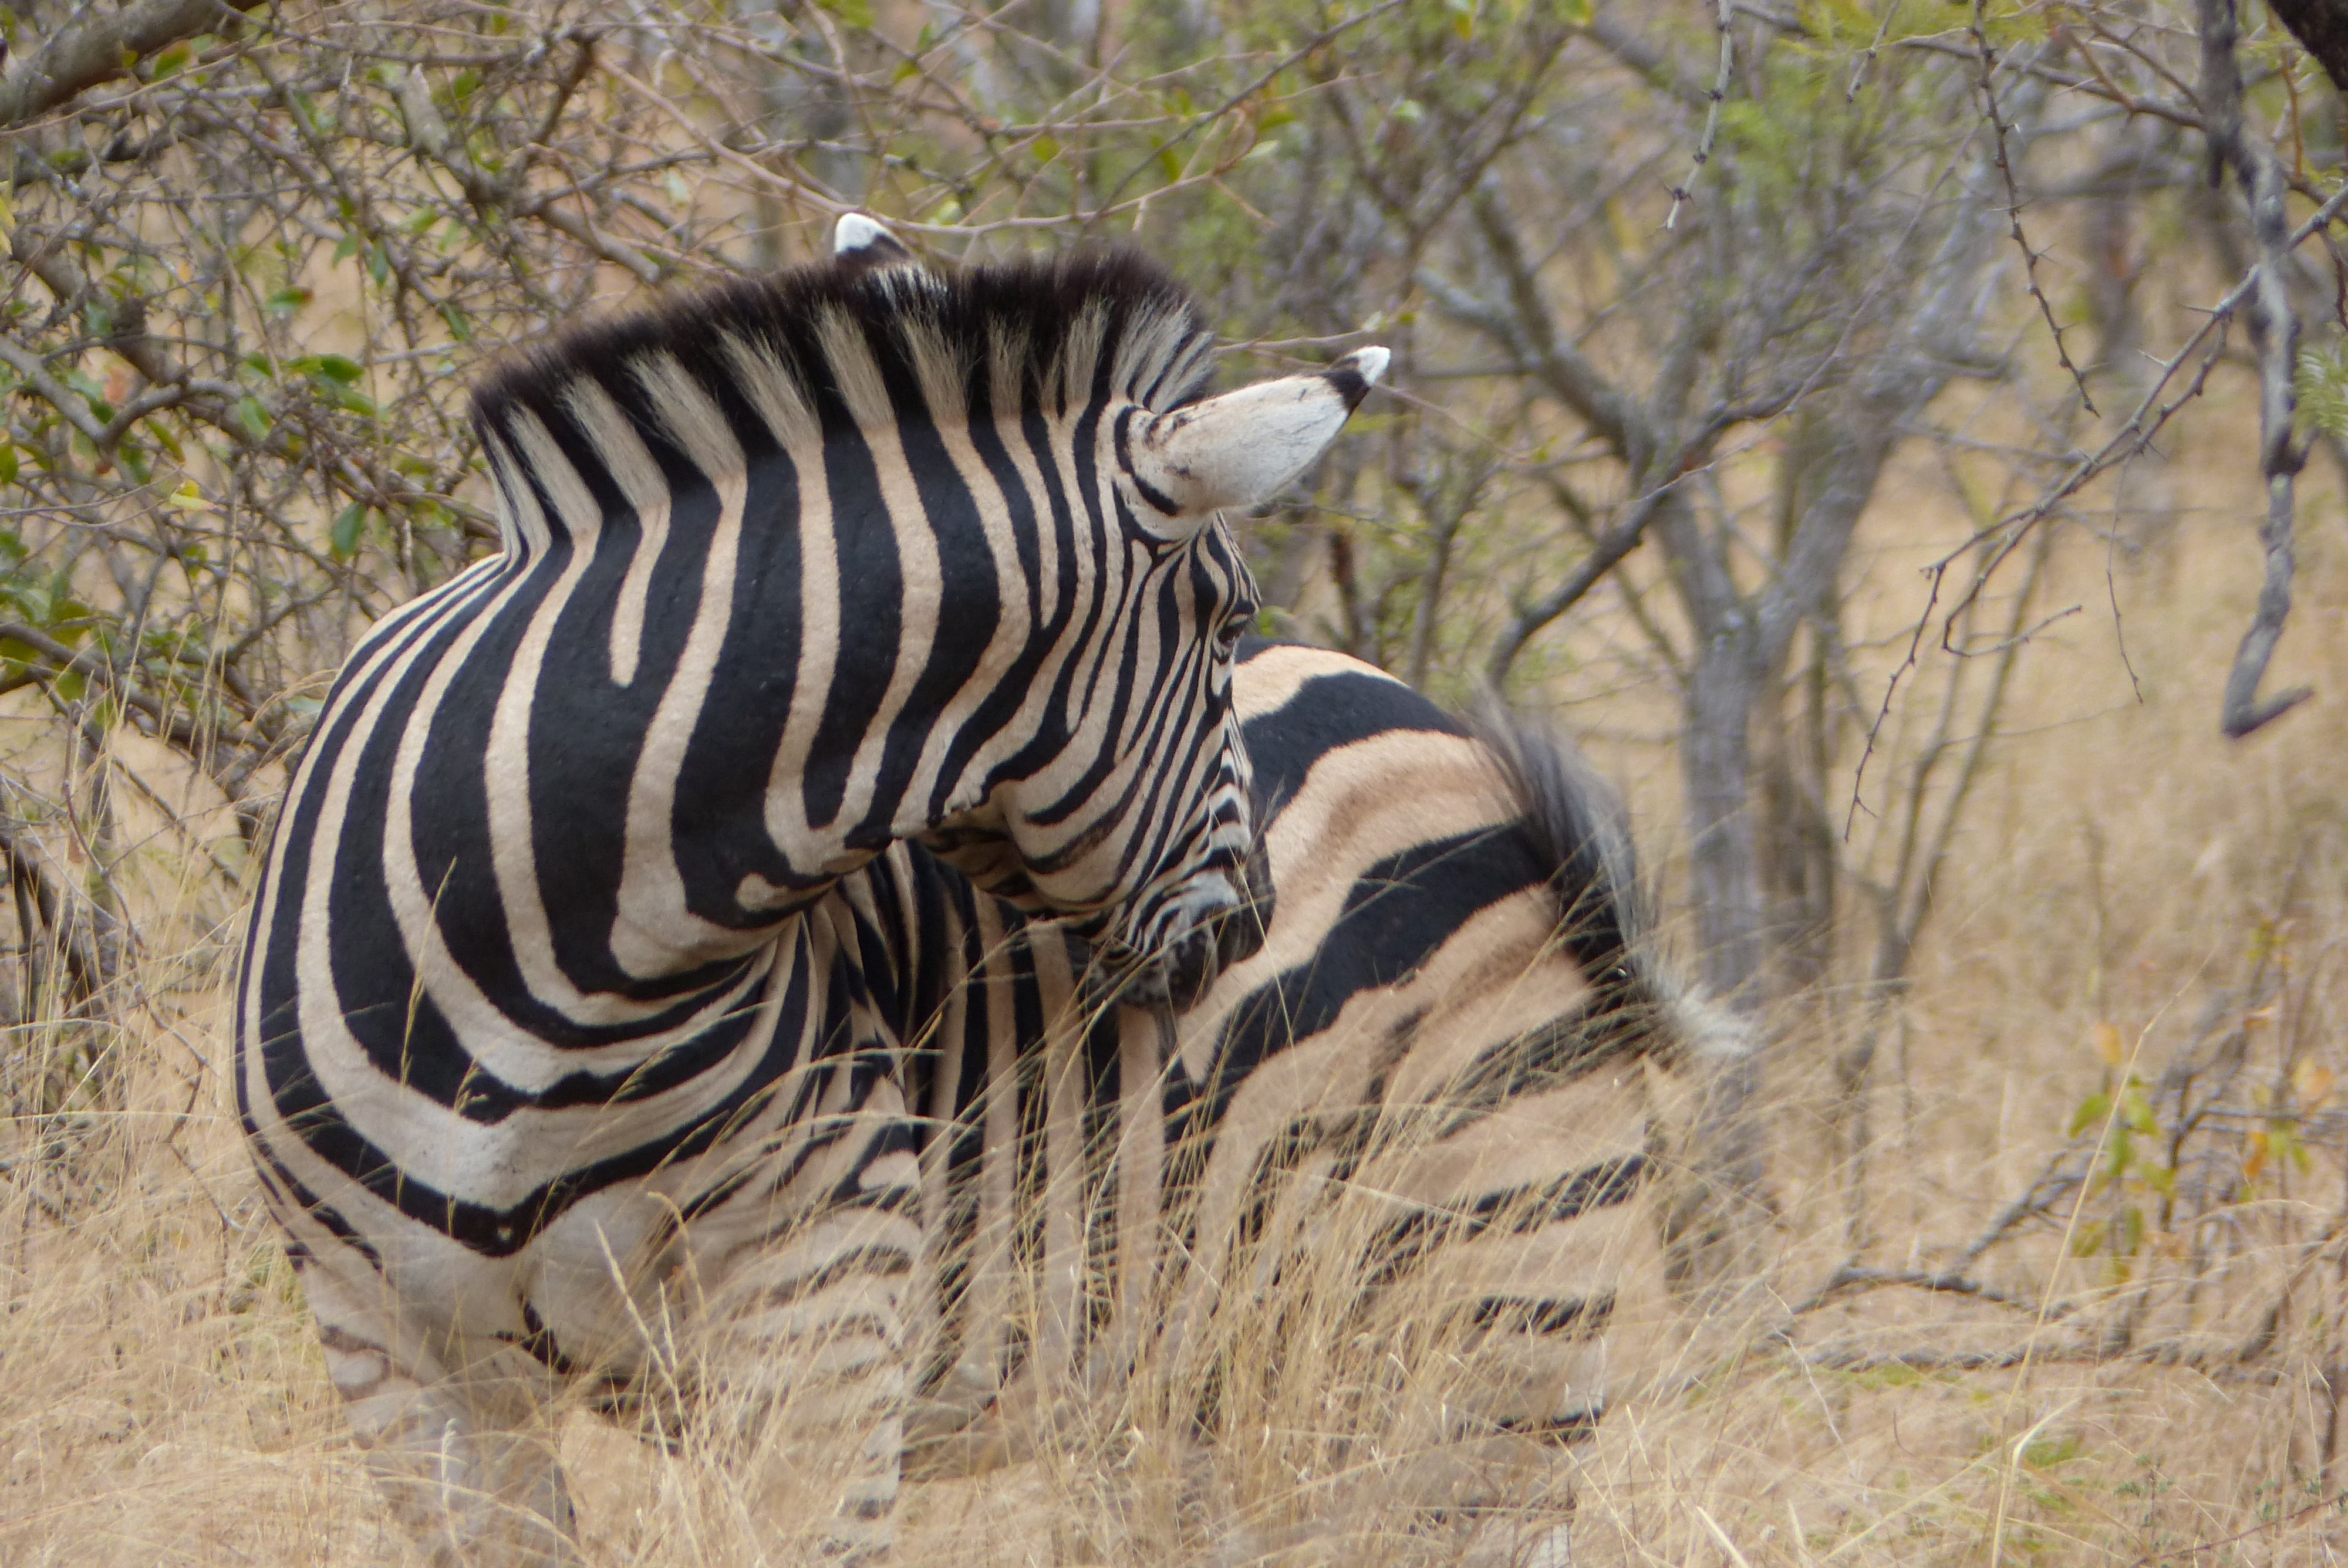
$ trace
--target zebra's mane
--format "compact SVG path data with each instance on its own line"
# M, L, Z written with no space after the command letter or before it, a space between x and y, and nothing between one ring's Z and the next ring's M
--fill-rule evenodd
M1107 392L1160 412L1200 396L1211 366L1213 335L1189 293L1152 262L1128 250L1114 249L967 268L952 274L831 261L680 293L648 308L570 328L512 353L473 393L472 417L484 441L515 451L510 432L529 416L559 436L587 426L582 400L621 410L639 433L680 447L676 405L697 392L737 425L764 424L773 437L911 419L1055 412ZM679 388L672 365L697 384Z

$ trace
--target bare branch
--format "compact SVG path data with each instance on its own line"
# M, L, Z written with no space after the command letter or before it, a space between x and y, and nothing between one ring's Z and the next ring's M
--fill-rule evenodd
M1531 638L1582 600L1607 574L1643 542L1650 523L1667 502L1673 486L1669 484L1630 503L1622 518L1598 538L1588 553L1560 585L1513 616L1495 642L1485 669L1485 681L1497 691L1505 684L1509 670Z
M1681 210L1713 154L1721 112L1733 75L1732 0L1718 0L1716 17L1718 39L1718 64L1715 83L1707 96L1706 115L1688 175L1672 191L1673 200L1663 226L1667 231L1674 228Z
M2311 687L2292 687L2261 702L2258 692L2290 612L2293 568L2294 483L2306 455L2294 432L2299 320L2289 292L2288 264L2294 241L2284 204L2285 183L2273 154L2244 135L2234 0L2199 0L2203 97L2209 121L2213 180L2230 169L2245 196L2260 254L2250 274L2250 331L2259 361L2260 398L2260 466L2267 500L2260 532L2266 567L2253 622L2240 642L2225 685L2220 728L2231 739L2246 737L2312 695Z

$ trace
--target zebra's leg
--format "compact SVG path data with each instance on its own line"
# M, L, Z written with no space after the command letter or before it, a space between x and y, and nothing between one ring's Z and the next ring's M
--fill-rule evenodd
M356 1439L392 1511L435 1568L492 1563L501 1568L548 1568L577 1562L572 1507L558 1460L543 1371L510 1346L469 1361L436 1349L400 1321L377 1276L371 1290L314 1264L301 1271L333 1384L344 1399Z
M828 1562L867 1565L883 1560L892 1545L910 1389L907 1319L914 1268L922 1253L919 1175L912 1139L896 1084L884 1079L858 1111L839 1113L821 1143L778 1188L746 1191L691 1221L688 1290L702 1296L705 1325L695 1380L707 1403L703 1418L731 1437L744 1497L769 1536L785 1537L820 1519L814 1548ZM803 1540L776 1540L788 1553L805 1549Z
M739 1245L740 1254L705 1300L709 1321L700 1342L701 1419L734 1471L738 1491L764 1537L787 1558L812 1552L827 1562L864 1564L883 1560L893 1542L893 1512L900 1485L908 1385L902 1298L920 1235L909 1217L869 1209L820 1214Z

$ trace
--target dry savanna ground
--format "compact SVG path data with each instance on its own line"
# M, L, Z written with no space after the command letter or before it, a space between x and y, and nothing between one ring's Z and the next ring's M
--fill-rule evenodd
M2047 563L2036 613L1896 1016L1847 987L1786 1009L1768 1070L1774 1217L1733 1279L1676 1296L1657 1277L1623 1306L1612 1364L1622 1395L1596 1440L1556 1463L1487 1455L1517 1506L1466 1518L1382 1507L1391 1455L1315 1428L1308 1367L1266 1367L1255 1432L1206 1470L1136 1409L1103 1413L1059 1450L985 1480L923 1487L907 1505L908 1561L983 1563L1495 1561L1505 1552L1556 1564L1569 1503L1575 1563L1766 1565L2329 1563L2343 1528L2338 1408L2348 1174L2337 1154L2348 1077L2338 1038L2348 852L2337 765L2348 736L2348 568L2335 477L2317 466L2303 498L2301 595L2276 679L2312 681L2320 700L2241 746L2216 735L2217 689L2255 589L2248 425L2219 415L2181 433L2108 533L2070 529ZM0 723L19 768L122 768L156 796L123 792L139 934L137 1023L100 1046L121 1087L108 1108L9 1128L0 1208L0 1565L396 1562L243 1162L227 1087L222 979L235 929L233 835L133 742L70 752L28 703ZM593 1563L750 1563L739 1498L691 1445L671 1453L579 1412L563 1428ZM1632 795L1642 836L1670 886L1676 804L1664 699L1613 661L1631 636L1616 601L1591 602L1549 695ZM1861 541L1871 589L1852 607L1850 689L1878 702L1924 592L1916 572L1967 527L1941 470L1917 461L1879 500ZM1931 651L1887 726L1846 854L1859 864L1931 733L1950 659ZM19 1027L9 1057L25 1072L88 1042L39 1021ZM1869 1079L1854 1099L1835 1063L1870 1019L1883 1026ZM166 810L196 824L195 838L161 833Z

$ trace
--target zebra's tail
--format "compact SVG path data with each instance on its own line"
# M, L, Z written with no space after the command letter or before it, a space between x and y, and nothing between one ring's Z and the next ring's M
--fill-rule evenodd
M1744 1055L1752 1049L1751 1027L1742 1017L1703 994L1660 950L1653 891L1643 881L1622 797L1572 743L1549 723L1515 711L1488 694L1469 715L1470 729L1495 759L1509 790L1520 805L1522 824L1552 872L1561 939L1596 983L1621 992L1620 1000L1651 1010L1651 1026L1634 1032L1643 1050L1663 1067L1704 1069Z

